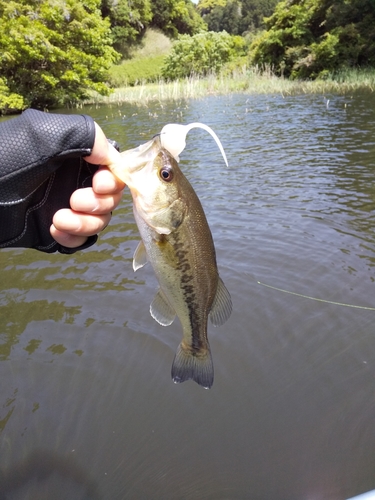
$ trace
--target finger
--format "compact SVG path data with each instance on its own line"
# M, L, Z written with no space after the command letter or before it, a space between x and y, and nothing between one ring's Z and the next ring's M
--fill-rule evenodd
M69 209L61 209L55 213L53 220L53 224L56 229L60 231L75 235L84 236L91 236L103 230L108 224L111 218L111 214L110 213L102 215L95 215L79 213Z
M70 202L70 207L76 212L91 213L97 215L104 215L109 213L115 209L120 202L122 194L122 190L114 194L102 195L95 193L92 188L83 188L77 190L71 195Z
M95 141L92 150L91 154L84 159L90 163L98 165L110 165L116 163L120 161L120 154L108 141L104 133L98 124L95 121Z
M94 191L98 194L112 194L120 192L125 188L125 184L114 176L106 167L103 167L94 174L92 182L92 186Z
M53 238L61 245L68 248L74 248L79 247L84 244L87 240L87 236L82 236L74 235L64 232L60 231L52 224L50 228L50 233Z
M120 153L109 143L104 133L98 124L95 121L95 140L91 154L84 159L89 162L97 165L101 165L108 166L111 172L116 172L116 177L118 172L121 179L125 176L123 164ZM121 182L121 181L117 179L117 182Z

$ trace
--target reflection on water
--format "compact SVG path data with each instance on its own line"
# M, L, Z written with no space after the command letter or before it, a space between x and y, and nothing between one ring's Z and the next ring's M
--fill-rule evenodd
M165 123L201 121L211 126L222 140L231 167L226 170L214 141L202 131L192 130L180 165L201 198L215 241L220 272L232 295L235 310L226 325L208 331L215 364L215 386L208 392L191 383L175 386L170 379L171 362L180 339L180 326L160 327L147 312L157 286L151 269L146 267L133 274L131 263L138 239L128 192L96 246L73 256L42 254L34 251L6 250L0 251L0 457L0 492L6 491L6 498L31 498L57 487L64 498L141 499L344 499L375 488L374 384L375 366L374 310L375 214L375 95L359 94L351 96L229 96L136 108L128 105L84 109L101 124L108 136L118 141L122 149L133 147L151 138ZM37 450L52 458L50 467L42 471L43 459ZM332 302L369 308L356 309ZM48 477L47 487L39 477Z

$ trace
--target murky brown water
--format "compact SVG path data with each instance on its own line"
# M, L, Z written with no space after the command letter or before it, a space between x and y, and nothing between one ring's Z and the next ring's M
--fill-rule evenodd
M235 310L226 325L208 331L215 365L215 383L209 392L190 381L178 386L170 380L170 366L182 333L178 323L164 329L147 312L157 286L150 266L133 273L131 263L138 236L128 192L96 246L73 256L47 255L29 250L0 250L0 449L3 498L9 499L204 500L341 500L375 488L375 95L358 94L351 96L232 96L138 108L127 106L85 109L124 150L147 141L167 123L201 121L213 127L223 142L231 166L226 170L214 142L202 131L191 131L181 165L202 200L215 240L221 274L232 295Z

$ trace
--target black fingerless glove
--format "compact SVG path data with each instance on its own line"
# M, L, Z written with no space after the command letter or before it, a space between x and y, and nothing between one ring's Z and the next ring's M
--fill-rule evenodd
M53 216L58 209L69 208L70 195L77 189L91 186L93 173L99 168L84 161L82 157L91 154L95 139L95 125L93 119L85 115L51 114L29 109L19 117L0 123L0 247L21 247L32 248L46 252L72 253L92 245L97 239L96 235L89 238L83 246L73 249L61 246L49 235Z

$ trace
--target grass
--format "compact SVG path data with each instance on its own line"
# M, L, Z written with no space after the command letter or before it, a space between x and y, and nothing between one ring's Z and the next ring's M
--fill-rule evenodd
M208 95L220 95L234 93L259 94L280 94L285 95L311 93L325 94L334 93L344 94L359 89L375 90L375 69L343 71L324 80L305 81L299 80L293 80L277 77L269 67L261 70L257 67L248 67L244 58L232 62L225 67L220 75L211 75L203 78L198 76L171 82L163 81L161 77L161 68L164 59L171 49L173 43L161 32L150 28L142 39L142 45L135 47L130 53L130 59L125 60L119 65L113 66L110 71L110 85L116 89L106 98L98 94L93 94L91 99L82 104L94 104L109 103L120 104L125 102L146 105L151 102L169 100L180 100L186 98L202 98Z
M314 93L323 94L333 93L344 94L360 89L375 90L375 70L348 70L324 80L305 81L299 80L290 80L275 76L269 68L263 71L258 68L244 68L233 71L230 75L212 75L204 78L200 77L194 77L172 82L159 81L155 83L141 84L131 87L122 87L115 89L111 95L106 97L95 95L88 103L94 104L107 103L120 104L124 102L145 105L153 101L178 100L185 98L202 98L208 95L221 95L233 93L260 94L280 94L285 95Z
M110 70L110 82L112 87L133 86L141 82L144 81L150 82L159 80L161 77L161 70L165 57L164 55L159 55L155 56L145 57L141 59L132 59L123 61L120 65L113 66Z
M109 70L110 82L111 86L116 87L134 86L143 81L152 82L160 80L161 76L161 69L166 55L170 52L172 44L171 40L158 30L150 29L146 31L142 40L142 44L132 49L129 54L130 58L122 61L119 65L115 65Z
M148 29L145 34L142 40L142 44L133 49L130 53L131 58L148 58L156 55L163 54L167 54L171 50L172 44L171 40L160 31L156 29Z

